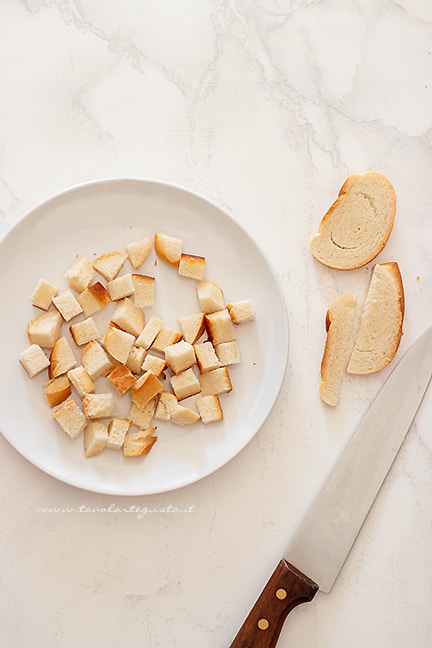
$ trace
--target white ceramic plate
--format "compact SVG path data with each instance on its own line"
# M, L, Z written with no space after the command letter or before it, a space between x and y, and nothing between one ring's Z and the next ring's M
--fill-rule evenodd
M169 491L192 483L214 472L240 452L256 433L268 415L278 394L285 371L288 352L288 323L284 299L272 269L248 234L230 217L216 205L188 191L160 182L135 179L110 179L77 186L55 196L29 212L0 242L0 301L3 305L0 326L2 353L0 368L0 429L7 440L34 465L62 481L90 491L118 495L144 495ZM106 450L99 456L90 459L83 456L82 438L72 441L52 418L43 390L45 372L30 380L18 360L19 353L29 345L26 330L28 321L42 312L32 306L30 297L37 280L42 277L57 285L61 291L68 288L64 274L77 256L93 257L117 249L123 250L125 245L159 231L184 240L184 252L206 256L206 277L218 283L224 290L226 302L251 299L257 320L236 327L242 359L241 364L230 367L233 392L221 396L224 413L224 422L205 426L201 423L182 428L158 421L158 440L149 455L138 459L125 459L120 452ZM156 304L147 312L158 314L171 328L178 328L176 317L199 311L194 280L179 277L176 269L156 259L153 251L138 272L156 277ZM112 313L112 304L95 318L100 326L107 324ZM132 266L126 265L121 273L131 272ZM102 377L98 391L105 391Z

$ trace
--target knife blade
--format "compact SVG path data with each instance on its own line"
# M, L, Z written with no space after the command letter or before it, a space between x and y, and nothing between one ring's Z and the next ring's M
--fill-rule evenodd
M293 608L300 604L312 601L318 590L328 593L332 588L351 550L363 524L405 438L431 381L432 371L432 328L430 326L404 354L369 407L316 498L289 543L285 552L231 644L230 648L275 648L286 617Z

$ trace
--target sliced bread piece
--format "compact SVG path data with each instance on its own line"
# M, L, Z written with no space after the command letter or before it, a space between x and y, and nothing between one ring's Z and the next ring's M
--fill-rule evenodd
M58 288L54 285L41 277L38 281L33 291L31 296L32 304L37 307L45 311L47 311L51 303L53 298L58 294Z
M68 399L56 410L52 414L52 416L66 433L73 439L78 437L82 433L86 426L88 421L79 407L72 399Z
M130 262L135 269L138 269L144 262L150 253L153 243L152 237L145 237L145 238L134 241L126 245L125 248L128 254Z
M347 367L352 348L357 306L357 297L353 294L342 294L335 299L327 311L326 318L326 324L327 336L321 364L321 382L319 391L321 400L334 408L338 403L342 383Z
M342 270L358 268L367 264L381 252L387 242L393 226L396 209L396 196L393 186L385 176L375 171L362 174L354 174L348 177L340 190L338 198L328 210L321 221L318 233L314 235L310 242L311 253L321 263L329 267Z
M94 273L93 267L91 262L88 258L84 256L74 262L66 272L65 275L70 287L75 291L80 293L90 286L93 279Z
M63 320L60 314L57 310L50 310L31 320L28 325L27 330L29 342L40 346L48 348L53 347L59 336Z
M169 264L175 266L179 265L183 248L183 240L161 233L156 233L154 236L154 245L157 256Z
M145 430L140 430L126 433L123 446L123 452L125 457L139 457L148 454L152 448L158 437L153 434L156 430L156 426Z
M84 444L84 455L87 457L92 457L100 454L106 445L109 437L108 426L98 421L91 421L87 426L84 432L84 436L83 440Z
M354 343L354 347L347 368L348 373L355 374L371 374L383 369L395 356L401 340L404 315L404 292L403 283L399 267L396 261L375 265L362 311L358 330Z
M32 344L20 353L19 360L31 379L37 374L49 367L50 361L42 349L38 344Z
M123 266L128 257L127 253L117 251L113 251L100 256L93 261L93 268L109 282L116 277Z

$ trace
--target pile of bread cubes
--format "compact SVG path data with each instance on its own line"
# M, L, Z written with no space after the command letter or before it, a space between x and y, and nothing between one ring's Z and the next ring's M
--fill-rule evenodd
M99 455L104 449L122 450L124 457L136 457L148 454L156 441L157 420L181 426L201 422L207 425L224 419L220 396L233 390L228 367L241 361L236 332L236 326L255 320L253 305L249 299L226 304L222 287L205 278L206 257L183 253L183 240L160 232L125 245L124 251L110 251L92 260L85 256L78 258L65 273L69 288L60 292L57 286L43 278L39 279L31 296L32 305L44 312L28 322L27 333L30 344L20 355L19 360L30 378L45 371L44 393L55 421L72 439L83 436L85 457ZM178 331L169 327L156 314L146 318L145 310L155 304L156 278L137 272L153 249L159 259L177 269L178 275L194 281L198 301L197 312L178 318ZM107 327L101 332L93 316L113 302L114 310ZM126 416L117 416L115 394L128 399ZM97 391L99 377L106 377L110 390ZM187 406L181 402L193 396Z

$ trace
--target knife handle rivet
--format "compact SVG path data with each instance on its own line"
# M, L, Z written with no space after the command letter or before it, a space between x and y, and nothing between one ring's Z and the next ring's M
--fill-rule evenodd
M281 600L285 599L287 596L287 592L285 589L281 588L279 588L276 592L275 594L278 599Z
M270 625L268 620L264 618L261 618L258 622L257 624L259 629L262 630L266 630L269 628L269 624Z

